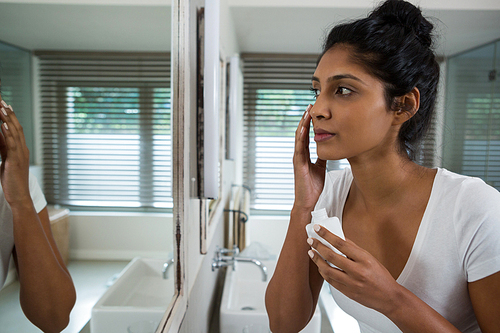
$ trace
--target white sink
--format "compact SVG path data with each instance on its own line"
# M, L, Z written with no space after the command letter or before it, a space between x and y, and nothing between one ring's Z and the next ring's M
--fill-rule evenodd
M238 262L237 261L235 270L228 266L227 270L221 303L220 314L220 333L238 333L243 332L245 328L257 328L257 332L269 332L269 326L267 313L265 307L265 291L269 280L274 272L276 261L261 261L268 268L268 277L266 282L262 282L262 272L255 264ZM315 313L309 324L300 332L309 333L320 333L321 327L321 313L317 305Z
M92 309L90 324L91 333L126 333L129 327L133 325L147 325L156 327L162 318L174 294L174 267L168 267L168 279L163 279L162 268L166 260L158 259L150 259L137 257L132 260L123 270L112 286L102 296Z

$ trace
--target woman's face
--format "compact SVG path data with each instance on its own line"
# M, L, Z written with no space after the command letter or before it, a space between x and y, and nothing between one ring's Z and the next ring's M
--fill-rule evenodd
M310 112L315 133L315 140L317 144L317 153L320 158L326 160L336 160L344 158L348 158L352 163L355 158L365 156L369 158L379 156L390 149L394 152L399 126L393 126L394 112L389 111L384 95L384 88L383 83L371 75L361 66L351 61L349 48L342 45L337 45L325 53L318 64L312 80L312 87L318 97Z

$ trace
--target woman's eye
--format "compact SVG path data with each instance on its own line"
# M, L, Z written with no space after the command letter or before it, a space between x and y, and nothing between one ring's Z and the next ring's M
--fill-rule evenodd
M342 95L348 95L352 93L352 90L349 89L345 87L338 87L337 92L335 93Z
M319 89L311 88L310 89L313 94L314 94L314 98L317 98L319 95Z

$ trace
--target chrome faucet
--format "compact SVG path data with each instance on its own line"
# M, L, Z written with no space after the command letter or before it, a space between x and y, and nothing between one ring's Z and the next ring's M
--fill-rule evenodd
M238 254L239 256L239 248L235 245L233 249L219 248L217 245L216 250L215 257L213 258L212 265L212 271L214 271L219 268L229 266L233 266L233 270L234 268L234 259ZM227 254L232 254L229 256L225 255Z
M243 257L238 257L239 253L239 249L235 246L233 250L222 248L222 249L217 247L215 255L212 262L212 271L221 267L225 267L230 266L235 270L235 262L252 263L259 267L262 273L262 281L267 281L267 267L260 261L256 259ZM233 254L229 256L224 254Z
M251 258L241 257L235 257L234 260L238 262L243 262L252 263L258 266L260 269L262 273L262 281L266 282L267 280L267 267L259 260ZM233 268L234 270L234 266L233 264Z
M168 260L163 264L162 275L163 275L163 279L168 279L168 268L172 265L174 264L174 259L172 258Z

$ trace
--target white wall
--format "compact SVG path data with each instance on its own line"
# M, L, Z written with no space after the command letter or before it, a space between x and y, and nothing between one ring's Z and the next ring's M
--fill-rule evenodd
M146 257L170 258L173 254L173 237L172 214L109 213L94 213L72 212L70 216L70 258L82 260L130 260L137 256Z
M251 244L253 242L261 243L272 256L278 257L284 242L289 222L289 216L252 216L252 214L246 224L246 238L247 244Z

